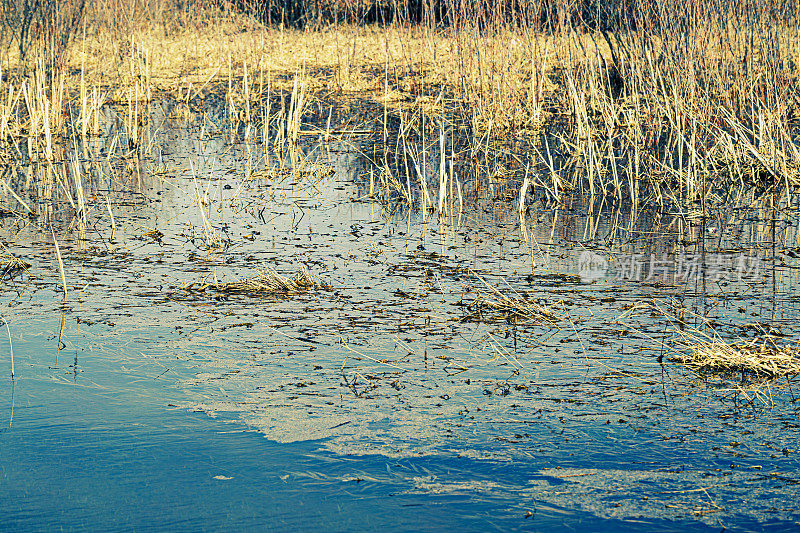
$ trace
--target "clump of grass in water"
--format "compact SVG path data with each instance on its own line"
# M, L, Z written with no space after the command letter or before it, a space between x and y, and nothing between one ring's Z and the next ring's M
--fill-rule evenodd
M144 237L150 238L154 240L159 241L164 237L164 235L161 231L157 229L153 229L142 234L143 238Z
M509 322L530 321L553 323L557 322L562 318L546 306L526 298L509 297L505 295L495 298L485 295L479 292L472 303L466 304L466 309L470 312L461 320L487 323L501 321Z
M12 255L0 255L0 278L3 278L7 276L12 277L21 272L27 272L31 265L28 263Z
M686 317L685 308L678 306L676 314L670 313L655 304L654 310L663 315L671 324L678 341L671 347L663 346L675 351L671 360L682 364L696 372L704 374L716 374L722 377L741 376L741 381L746 382L748 375L758 381L800 374L800 344L778 343L772 334L766 333L753 339L726 341L715 330L705 331L689 326L690 318Z
M310 273L305 265L301 265L300 269L293 278L286 277L269 268L260 269L256 276L232 282L223 283L204 284L197 286L193 283L181 288L185 291L202 291L209 289L222 293L239 294L282 294L287 295L300 294L319 289L328 289L327 285L320 281Z
M545 322L553 324L566 318L544 305L520 295L515 297L504 294L489 284L477 273L473 273L489 290L491 295L484 295L478 290L474 301L465 305L469 313L461 320L468 321L490 322L499 320L512 321L516 322L520 320Z
M252 173L250 179L265 179L273 181L283 181L284 179L294 177L298 182L303 181L307 181L314 183L326 178L334 175L335 171L331 166L320 163L304 161L296 167L289 168L285 167L272 167Z
M767 338L760 341L755 340L736 343L728 343L718 340L707 342L703 342L693 347L689 353L681 354L677 359L694 370L701 372L724 373L749 373L757 377L765 377L772 378L800 374L800 350L799 346L777 344L774 339Z

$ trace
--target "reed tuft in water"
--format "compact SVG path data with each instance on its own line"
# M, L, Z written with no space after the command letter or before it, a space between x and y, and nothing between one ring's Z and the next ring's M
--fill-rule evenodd
M688 353L680 355L679 359L682 363L699 372L752 374L756 378L766 377L770 378L794 375L800 374L800 349L797 345L779 344L772 338L734 343L727 343L720 340L709 342L703 342L692 347Z
M305 265L301 265L299 271L292 277L284 276L269 268L261 268L255 276L231 282L195 284L191 283L181 288L184 292L201 292L209 289L219 293L257 295L270 294L293 295L306 293L312 290L327 289L327 285L311 274Z

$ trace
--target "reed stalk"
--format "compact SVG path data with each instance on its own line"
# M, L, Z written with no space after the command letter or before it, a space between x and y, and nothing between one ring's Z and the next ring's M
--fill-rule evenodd
M413 16L403 3L374 5L374 13L333 1L322 15L312 0L298 0L288 23L311 24L304 16L314 12L314 24L346 21L320 32L260 26L246 14L220 11L214 5L170 1L129 5L131 12L117 12L125 3L98 6L69 24L57 16L79 6L70 2L54 3L33 17L42 24L24 30L10 14L0 17L17 38L26 37L18 58L5 59L0 84L4 105L0 106L0 136L29 144L31 158L57 159L57 145L65 136L64 109L78 109L80 136L98 132L107 63L130 67L119 88L109 88L109 101L127 100L130 146L139 146L140 127L157 86L188 74L200 78L180 81L189 102L217 75L198 74L202 69L228 66L228 116L233 140L240 118L249 124L256 117L263 116L262 138L266 147L273 118L277 127L276 143L297 142L307 89L333 84L337 90L363 90L383 107L383 144L390 143L392 116L422 111L421 149L414 148L423 173L428 172L426 142L429 128L426 113L442 111L440 143L449 133L454 139L461 125L470 128L472 168L492 170L492 138L511 135L542 135L551 145L540 152L545 175L532 174L530 184L545 187L553 201L562 201L569 190L636 203L673 196L680 202L702 200L712 189L734 186L746 189L775 184L788 189L800 183L800 151L797 147L800 82L795 69L800 53L797 6L792 2L714 0L646 2L635 0L559 3L474 0L470 2L436 1L440 15ZM285 74L296 70L291 99L274 118L269 110L271 70ZM447 165L440 164L439 212L447 211ZM253 108L253 67L259 64L259 99L267 105L266 114ZM215 12L207 31L197 32L200 18L188 14ZM175 49L205 49L197 58L176 60ZM460 168L455 168L449 186L453 205ZM306 80L307 57L316 62L308 72L329 72ZM386 14L381 26L366 27L363 21ZM421 178L419 206L431 205ZM275 77L282 90L292 85L291 77ZM441 95L432 106L423 100L435 91ZM165 13L183 13L181 20L166 20ZM303 57L302 82L298 79L298 57ZM263 99L265 67L268 71L267 98ZM406 196L410 196L411 172L406 178ZM82 27L83 38L67 47ZM476 169L475 191L483 185ZM402 103L395 104L394 94L403 92ZM53 41L54 32L66 38ZM324 133L330 140L330 123Z
M438 210L440 218L444 216L447 183L446 179L447 177L446 173L445 134L444 127L442 124L442 129L440 130L439 145L440 154L439 169L439 193Z
M11 372L11 378L13 382L15 379L15 371L13 349L13 344L9 326L4 316L0 314L0 319L2 319L5 326L6 326L9 343L10 356Z
M59 245L54 232L51 227L51 233L53 240L57 257L62 284L63 290L63 304L66 305L67 301L67 285L65 275L65 271L61 253Z
M114 217L109 198L106 195L106 203L111 223L111 228L112 230L111 235L109 240L112 242L115 240L115 234L116 228L115 221Z

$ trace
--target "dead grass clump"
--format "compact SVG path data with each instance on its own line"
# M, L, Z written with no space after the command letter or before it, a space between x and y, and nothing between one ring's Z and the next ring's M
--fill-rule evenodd
M555 323L561 320L561 317L546 306L532 300L521 297L511 297L495 292L496 298L479 292L474 301L465 305L468 313L461 321L486 322L498 322L515 323L535 321L536 322Z
M311 290L328 288L310 273L304 264L300 269L294 277L290 278L282 275L269 268L260 269L256 276L232 282L204 284L197 286L193 283L181 288L185 291L204 291L209 288L219 293L238 294L249 294L253 295L264 294L281 294L286 295L306 293Z
M695 346L690 352L679 357L680 361L694 370L715 373L735 372L740 373L749 373L759 377L775 377L800 374L800 350L797 346L785 345L779 345L772 339L767 338L760 342L756 341L729 344L722 341L703 342Z
M308 181L312 182L316 182L334 175L335 171L331 166L321 163L310 162L296 167L272 167L261 171L255 172L251 175L251 179L265 179L271 181L281 182L285 179L292 178L298 182Z
M561 321L564 317L554 312L546 306L528 298L523 294L517 293L517 297L507 296L490 284L476 272L472 271L473 275L484 284L491 293L484 294L476 290L476 297L473 302L466 304L460 302L456 305L464 305L469 312L461 321L493 322L504 321L508 323L515 323L533 321L554 324Z
M27 272L31 265L28 263L12 255L0 255L0 278L3 278L7 276L12 277L23 272Z
M502 321L514 323L533 321L554 324L561 321L564 317L554 312L546 306L526 297L526 295L518 293L516 297L506 295L490 284L476 272L472 271L476 278L481 281L490 292L486 294L476 290L476 298L472 303L464 304L469 313L461 320L466 321L495 322Z
M145 232L141 235L144 237L150 238L154 240L159 241L164 237L164 235L160 230L156 229Z

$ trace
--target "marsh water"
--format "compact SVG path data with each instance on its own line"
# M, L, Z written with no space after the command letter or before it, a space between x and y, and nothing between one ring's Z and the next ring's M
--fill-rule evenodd
M2 309L10 337L1 337L5 377L13 354L16 378L0 395L0 529L298 529L487 530L570 528L578 530L796 530L799 520L798 408L793 377L766 381L744 376L698 374L677 361L687 344L712 337L731 341L767 335L797 343L797 209L772 196L740 206L633 208L581 197L554 205L534 186L519 216L519 180L453 175L443 215L422 213L386 192L374 151L384 126L367 122L341 126L338 135L304 135L295 149L266 151L243 127L230 132L216 107L186 109L166 101L154 106L140 147L131 149L112 106L104 110L103 132L83 145L73 144L54 165L30 157L5 175L10 187L29 195L5 202L24 214L20 199L39 215L2 218L3 246L31 267L3 276ZM242 283L267 269L291 278L304 267L323 285L293 294L248 291ZM83 175L84 214L77 197L55 202L40 191L57 189L77 167ZM415 148L432 192L439 186L439 140ZM417 178L394 166L401 183L419 192ZM65 299L57 253L61 254L67 288Z

